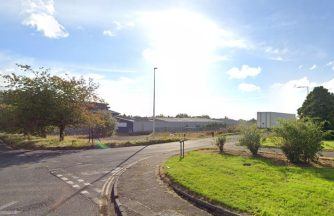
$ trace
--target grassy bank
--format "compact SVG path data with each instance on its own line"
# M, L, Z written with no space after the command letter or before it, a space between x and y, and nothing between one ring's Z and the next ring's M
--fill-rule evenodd
M132 137L123 138L115 137L115 139L111 138L102 139L98 140L94 140L94 144L88 142L87 138L79 136L66 136L64 140L60 142L58 136L48 136L47 138L43 138L34 136L25 136L21 134L14 134L0 133L0 139L9 146L15 149L75 149L98 148L118 147L125 146L148 145L178 141L180 137L176 136L168 136L164 135L136 137L130 138Z
M264 147L268 147L279 148L281 144L280 145L281 141L278 137L269 137L261 141L261 146ZM334 151L334 140L330 140L332 141L323 141L323 150L328 151Z
M334 168L317 168L276 165L268 159L256 159L239 156L220 155L215 153L207 153L198 151L194 151L187 154L185 158L181 160L177 157L173 157L166 162L165 167L168 176L178 183L200 195L212 201L236 210L256 215L334 215L334 203L332 202L334 198Z

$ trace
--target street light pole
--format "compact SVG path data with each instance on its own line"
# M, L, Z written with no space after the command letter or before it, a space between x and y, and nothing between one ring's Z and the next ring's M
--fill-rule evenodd
M157 67L154 67L154 81L153 96L153 136L155 133L155 80Z
M306 88L307 90L307 95L309 95L309 86L296 86L296 88Z

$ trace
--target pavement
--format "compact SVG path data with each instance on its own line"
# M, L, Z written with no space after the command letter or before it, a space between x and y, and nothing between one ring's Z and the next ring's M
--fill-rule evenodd
M0 215L98 215L99 209L99 202L101 195L102 188L106 181L120 169L142 158L164 154L176 153L179 148L179 143L175 142L145 146L138 146L119 148L98 149L84 150L57 150L53 151L43 150L34 151L20 150L12 150L0 143ZM204 139L200 140L186 141L186 149L193 149L203 147L212 146L212 139Z
M124 173L120 176L118 186L117 185L119 200L125 208L126 214L130 216L145 216L168 215L173 215L177 216L186 215L211 215L203 210L196 207L180 197L160 180L157 174L159 165L169 157L166 155L162 155L158 157L156 156L139 162L133 166L132 166Z

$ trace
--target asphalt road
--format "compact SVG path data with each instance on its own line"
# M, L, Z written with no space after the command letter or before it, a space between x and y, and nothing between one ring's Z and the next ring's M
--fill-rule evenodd
M73 151L37 151L9 150L0 144L0 215L97 215L99 199L102 187L105 181L120 168L140 159L146 157L159 154L170 154L179 150L179 143L175 142L148 146L140 146L117 148ZM208 146L212 146L212 139L204 139L200 140L186 141L185 145L186 149L190 149Z

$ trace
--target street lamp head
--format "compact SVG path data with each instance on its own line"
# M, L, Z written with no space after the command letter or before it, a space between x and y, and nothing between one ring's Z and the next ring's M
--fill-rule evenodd
M154 70L159 69L156 67L154 67Z

